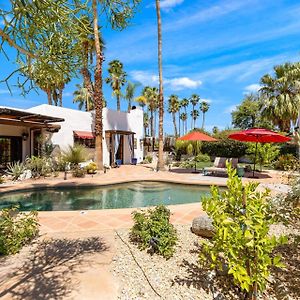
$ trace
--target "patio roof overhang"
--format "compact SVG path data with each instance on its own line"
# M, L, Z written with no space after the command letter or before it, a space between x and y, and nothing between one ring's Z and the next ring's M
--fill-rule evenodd
M128 135L132 135L136 133L131 131L117 130L106 130L105 133L110 134L117 134Z
M4 107L0 107L0 124L4 125L17 126L21 126L33 128L47 128L50 130L56 129L59 130L60 126L56 124L51 123L63 122L65 120L62 118L60 118L37 114L23 110L18 110Z

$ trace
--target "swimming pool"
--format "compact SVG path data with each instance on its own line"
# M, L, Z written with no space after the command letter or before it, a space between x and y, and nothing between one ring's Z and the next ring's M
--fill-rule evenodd
M70 187L45 189L28 191L7 193L0 196L0 209L6 207L10 207L17 204L21 210L56 211L83 210L108 209L115 208L128 208L152 206L162 204L166 205L190 203L201 201L201 196L210 194L210 188L207 186L175 184L171 183L142 181L140 182L131 182L106 186L90 187Z

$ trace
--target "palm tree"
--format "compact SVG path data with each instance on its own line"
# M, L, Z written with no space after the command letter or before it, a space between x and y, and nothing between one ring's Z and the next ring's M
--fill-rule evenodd
M177 131L176 118L176 114L179 110L179 107L180 103L177 95L171 95L168 100L169 105L168 108L168 112L172 114L174 129L174 133L176 138L178 135Z
M141 95L137 97L136 97L134 101L138 103L141 108L142 106L143 113L144 111L144 109L147 104L147 100L145 96Z
M162 61L162 36L160 6L160 0L156 0L157 25L158 33L158 58L159 80L159 97L158 101L159 113L159 141L158 160L157 170L161 170L164 168L163 151L164 142L163 139L163 124L164 106L163 85Z
M103 123L102 119L103 103L102 75L102 66L104 58L99 37L98 14L97 4L97 0L92 0L93 20L94 38L96 57L95 76L94 74L95 79L94 86L94 94L95 118L95 161L97 165L98 169L103 170L103 146L102 142L103 138ZM88 83L90 86L90 81Z
M184 112L180 114L180 119L181 119L183 124L185 124L187 120L187 113ZM186 134L186 129L184 125L183 128L183 134Z
M270 120L283 131L290 132L291 122L295 124L298 116L300 104L300 72L297 64L285 63L287 64L279 65L274 67L274 76L267 74L261 78L261 83L262 87L260 90L262 101L262 116L263 116Z
M203 115L202 124L202 129L204 129L205 119L205 114L209 109L210 105L206 101L202 101L200 104L200 111L201 111Z
M154 131L154 113L156 110L158 106L158 89L155 87L150 87L148 86L143 89L142 94L145 97L148 108L148 109L150 112L150 133L153 139L153 144L155 140Z
M91 96L87 88L84 87L79 84L76 84L76 86L77 90L74 91L73 96L74 96L73 103L78 103L78 107L81 111L84 108L86 112L94 109L94 104Z
M195 115L194 110L195 112L195 107L198 103L200 100L200 99L199 95L195 94L193 94L190 98L190 103L192 104L192 108L191 117L194 113L194 117ZM199 116L199 112L198 111L198 116L197 115L196 119L192 117L191 129L195 128L195 122L198 117ZM194 126L193 124L194 121Z
M181 107L181 102L179 99L179 103L178 108L179 106L178 111L178 134L180 137L181 133L181 121L180 117L182 105Z
M199 116L199 111L195 109L191 111L191 115L193 122L194 126L193 129L197 128L196 127L196 120Z
M109 67L108 71L110 76L104 80L106 83L110 84L113 91L113 95L115 95L117 100L117 111L120 111L120 100L122 95L121 90L122 86L125 85L126 81L126 76L127 76L123 69L123 64L118 60L114 60L109 63Z
M184 113L185 111L186 116L188 116L187 113L187 107L188 107L190 102L189 101L187 98L183 98L181 101L181 105L184 109ZM187 117L184 122L184 132L187 133Z
M128 102L128 112L130 112L131 108L131 102L133 101L135 92L137 87L141 84L139 83L133 83L129 81L128 82L126 87L125 98Z
M148 113L145 112L143 116L143 120L144 132L144 137L148 136L147 135L147 130L149 127L149 118Z

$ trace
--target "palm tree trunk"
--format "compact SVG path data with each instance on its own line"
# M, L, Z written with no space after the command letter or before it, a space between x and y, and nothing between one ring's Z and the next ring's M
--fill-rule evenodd
M177 131L176 118L175 113L172 113L174 128L174 132L176 138L177 136Z
M59 89L59 96L58 94L59 102L59 106L62 107L63 105L63 99L62 101L63 93L63 89L61 86Z
M162 26L160 10L160 0L156 0L157 25L158 35L158 58L159 80L159 139L158 160L157 170L162 170L164 169L163 148L164 144L163 137L163 124L164 106L163 85L162 61L162 32L161 28Z
M178 128L179 136L180 136L181 131L180 128L181 130L180 126L181 128L180 123L180 111L178 111L178 126L179 124Z
M103 170L103 147L102 143L103 133L102 110L103 106L103 102L102 79L102 66L104 58L102 52L99 40L98 16L97 13L97 0L92 0L94 30L95 44L96 57L95 80L94 93L95 115L95 137L96 135L95 144L95 161L97 165L98 169Z
M118 94L116 95L117 101L117 111L120 111L120 95Z
M48 103L48 105L52 105L53 103L52 104L52 99L51 90L47 89L49 90L46 90L47 97Z
M202 122L202 129L204 129L205 118L205 114L203 111Z
M194 128L193 126L194 122L194 118L192 116L191 118L191 130L195 129ZM194 110L194 105L192 105L192 113Z
M131 108L131 99L128 99L128 112L130 112Z
M154 145L155 141L154 132L154 119L153 110L150 110L150 129L152 140L152 151L154 151Z

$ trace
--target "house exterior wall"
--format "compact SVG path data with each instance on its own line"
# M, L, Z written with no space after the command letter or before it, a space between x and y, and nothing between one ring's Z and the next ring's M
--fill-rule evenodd
M94 112L86 112L43 104L29 109L29 111L54 117L60 117L65 119L65 121L60 123L61 128L58 132L53 134L51 140L54 145L58 145L62 150L66 149L68 145L74 145L73 131L87 131L91 132L94 131ZM105 108L103 110L103 135L105 138L105 131L110 130L114 130L131 131L135 133L134 137L137 141L137 149L134 149L134 156L139 162L143 160L143 147L140 147L141 143L140 141L143 140L143 113L141 109L137 109L133 110L128 113L115 111ZM108 139L104 138L103 141L103 163L109 165L109 158ZM124 163L130 163L130 152L127 138L125 135L124 150Z
M28 137L26 141L22 140L22 160L24 160L27 158L26 157L30 156L30 131L28 127L19 126L1 125L0 126L0 136L17 137L22 137L23 132L28 134Z

